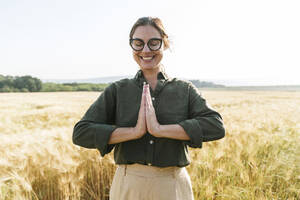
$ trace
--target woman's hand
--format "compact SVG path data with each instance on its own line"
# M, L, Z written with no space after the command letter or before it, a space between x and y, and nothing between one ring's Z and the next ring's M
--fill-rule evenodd
M147 131L146 122L146 115L145 111L146 105L146 85L144 84L142 96L141 101L138 117L137 123L135 127L134 128L134 133L137 139L141 138L146 132Z
M145 84L144 86L144 90L146 90L146 92L142 94L146 96L144 97L146 102L145 108L146 114L146 124L148 132L152 135L156 137L160 137L160 126L161 126L158 122L156 116L155 110L153 106L151 97L150 93L149 84L147 84L145 89Z

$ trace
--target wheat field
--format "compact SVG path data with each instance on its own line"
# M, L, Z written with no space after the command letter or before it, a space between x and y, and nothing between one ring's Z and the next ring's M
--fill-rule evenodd
M300 92L260 91L211 91L205 90L201 92L212 107L222 114L226 129L226 137L220 140L204 144L202 149L189 149L192 162L187 168L192 180L195 200L209 199L218 200L228 199L255 200L295 200L300 198ZM81 148L72 144L72 132L74 124L79 120L90 105L101 94L96 92L63 92L61 93L0 93L0 200L7 200L63 200L96 199L100 200L109 199L108 194L115 168L112 153L102 158L97 150Z

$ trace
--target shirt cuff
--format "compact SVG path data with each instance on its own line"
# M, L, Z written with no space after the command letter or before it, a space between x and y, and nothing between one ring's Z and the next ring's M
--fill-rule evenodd
M199 124L197 120L195 119L187 119L189 120L185 120L179 123L180 127L181 125L182 127L190 138L190 140L189 141L185 141L184 143L191 147L196 148L200 148L202 147L203 137L203 133L202 129Z
M112 144L108 144L110 137L112 133L117 127L112 125L102 124L95 124L94 127L96 129L94 133L95 133L95 146L99 151L102 157L106 154L111 152L113 148L116 145Z

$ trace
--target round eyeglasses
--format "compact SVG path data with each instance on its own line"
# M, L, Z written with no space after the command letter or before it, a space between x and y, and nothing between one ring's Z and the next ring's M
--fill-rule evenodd
M162 39L158 38L152 38L148 40L147 44L148 48L152 51L156 51L160 49L162 45ZM142 39L136 38L132 39L130 39L129 42L130 42L130 46L131 46L133 50L138 51L142 51L144 47L145 43Z

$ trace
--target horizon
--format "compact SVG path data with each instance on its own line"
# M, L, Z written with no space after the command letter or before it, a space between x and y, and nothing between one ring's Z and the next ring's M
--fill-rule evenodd
M260 79L262 80L240 79L206 79L178 77L175 77L184 80L198 80L202 82L212 82L213 84L222 85L228 87L262 87L289 86L300 86L300 84L294 83L296 84L287 84L283 82L279 83L281 82L270 80L266 80ZM20 76L29 76L40 79L43 83L53 82L54 83L73 83L71 82L80 83L111 83L115 81L121 80L123 78L131 78L135 76L133 75L128 75L112 76L94 77L78 79L71 78L53 79L42 79L39 77L33 76L29 74L25 74ZM102 81L104 80L99 81L99 79L103 79L114 80L112 81ZM6 75L0 74L0 75L7 76L13 76L11 75ZM18 76L14 76L12 77L16 77Z
M280 82L272 80L260 79L203 79L197 78L177 77L173 77L183 80L187 80L189 81L194 80L198 80L202 82L210 82L217 85L222 85L228 87L273 87L280 86L278 87L285 86L300 86L300 84L298 83L290 83ZM44 79L29 74L25 74L19 76L29 76L40 79L43 83L47 83L49 82L62 84L63 83L92 83L96 84L101 83L111 83L120 80L124 78L133 78L134 74L130 75L110 76L95 77L83 78L66 78L56 79L58 78L50 79ZM13 75L6 75L0 74L0 75L7 76L11 76ZM12 77L17 77L16 75Z
M266 86L300 86L300 84L290 84L280 83L278 85L278 81L275 82L271 80L255 80L247 79L249 80L241 79L203 79L180 77L175 77L184 80L196 80L210 82L217 84L223 85L227 87L252 86L254 87L259 86L263 87ZM85 81L89 81L89 83L93 83L92 81L96 81L94 83L109 83L112 81L98 82L95 80L98 79L113 79L114 81L119 80L123 78L127 78L134 77L134 75L124 75L120 76L113 76L93 77L81 79L40 79L44 82L68 83L71 83L67 81L74 81L80 83Z
M166 0L162 2L155 0L150 4L142 4L137 0L101 2L96 0L92 0L85 2L68 0L45 2L31 0L24 2L18 0L14 2L8 1L0 1L0 75L23 76L27 74L42 79L88 79L96 77L125 76L136 73L138 66L133 60L131 50L128 44L128 36L131 27L138 17L147 16L156 16L160 17L171 39L171 51L165 51L162 62L165 66L167 74L173 77L185 77L189 79L210 80L245 80L252 84L277 85L300 85L300 80L297 74L300 63L300 27L298 26L300 17L300 2L295 0L286 1L256 0L249 2L234 0L224 2L220 0L187 1L183 4L179 1Z

